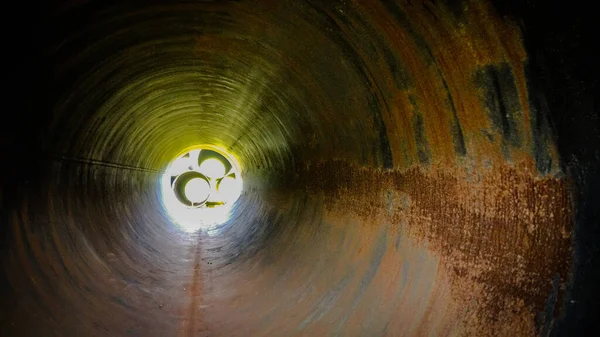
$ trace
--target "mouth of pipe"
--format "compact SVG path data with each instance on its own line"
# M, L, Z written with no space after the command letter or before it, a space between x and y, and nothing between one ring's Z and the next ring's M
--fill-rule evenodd
M196 145L181 151L170 163L160 178L161 202L165 212L175 226L188 233L213 230L226 222L230 218L231 212L243 189L243 184L240 165L235 156L220 148L210 145Z

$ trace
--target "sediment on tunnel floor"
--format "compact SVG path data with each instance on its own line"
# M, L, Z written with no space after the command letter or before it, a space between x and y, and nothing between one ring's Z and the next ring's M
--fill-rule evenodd
M45 105L41 105L39 143L34 148L45 156L34 179L9 191L12 205L6 212L8 245L2 253L2 278L6 291L1 331L11 336L243 336L527 336L546 335L562 314L573 263L573 220L576 206L571 179L561 163L543 92L535 91L527 74L528 57L517 21L499 15L487 1L429 2L399 1L287 1L168 1L103 3L83 1L48 15L43 49L48 62ZM203 144L224 148L240 162L245 187L227 222L213 230L185 234L169 218L160 202L160 176L170 161L186 148Z

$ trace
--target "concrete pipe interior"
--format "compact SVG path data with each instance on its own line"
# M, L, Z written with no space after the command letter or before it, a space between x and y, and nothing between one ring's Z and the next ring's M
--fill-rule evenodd
M19 62L6 67L17 78L9 85L17 91L2 123L2 226L0 286L1 336L577 336L593 325L598 313L598 172L597 85L590 22L579 13L544 1L283 1L52 1L11 12L20 20L9 48ZM175 160L194 148L212 149L227 159L201 168L200 160L166 180L185 210L213 210L229 204L221 219L186 231L165 207L161 183ZM212 198L230 163L237 170L239 195L226 202ZM188 221L203 222L209 215L195 212Z

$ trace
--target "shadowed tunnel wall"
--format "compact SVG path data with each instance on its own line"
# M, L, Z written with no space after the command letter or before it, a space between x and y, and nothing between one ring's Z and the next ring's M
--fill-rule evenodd
M597 312L593 265L597 251L597 187L598 136L591 80L570 64L564 41L554 56L544 52L555 47L543 21L534 21L531 7L472 1L143 1L137 2L69 1L37 7L23 76L23 113L3 130L2 237L2 336L495 336L576 335ZM213 232L184 233L171 223L160 203L159 175L181 150L197 143L224 147L240 160L245 186L229 221ZM556 59L568 63L562 71L552 68ZM548 5L548 21L557 13Z

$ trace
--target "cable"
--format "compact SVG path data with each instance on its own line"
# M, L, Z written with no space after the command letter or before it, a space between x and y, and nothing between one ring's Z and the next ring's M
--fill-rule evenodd
M132 171L136 171L156 173L163 173L163 171L161 170L152 169L134 166L116 163L111 162L103 160L92 159L72 156L60 155L51 155L49 159L61 162L68 162L87 165L108 167L113 168Z

